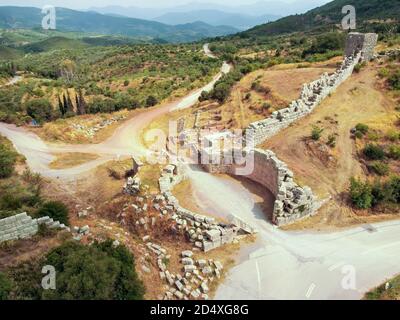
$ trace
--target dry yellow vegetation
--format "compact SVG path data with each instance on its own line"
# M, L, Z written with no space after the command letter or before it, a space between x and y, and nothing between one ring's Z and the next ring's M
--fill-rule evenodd
M40 136L43 140L51 142L61 142L75 144L94 143L99 143L110 137L118 126L123 122L141 112L140 110L131 111L123 110L109 114L90 114L63 119L59 119L55 121L44 124L44 126L40 128L32 128L31 130ZM92 135L87 131L108 120L112 120L113 119L121 119L97 131Z
M57 153L59 154L55 154L56 158L56 159L52 161L49 165L49 168L54 169L65 169L74 167L80 165L84 163L98 159L98 155L94 154L84 153Z

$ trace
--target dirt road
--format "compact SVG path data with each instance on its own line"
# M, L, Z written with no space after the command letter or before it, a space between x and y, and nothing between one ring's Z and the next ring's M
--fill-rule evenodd
M359 299L368 290L400 272L400 222L389 222L359 227L344 231L328 233L305 232L299 233L281 231L271 225L266 218L259 198L242 183L227 177L210 175L195 167L190 167L189 174L199 206L211 213L223 218L233 213L249 223L259 231L256 244L244 246L237 258L237 265L229 273L225 281L218 289L216 295L218 299ZM46 145L36 136L20 128L0 123L0 132L8 137L20 152L25 155L31 168L47 176L61 176L65 178L80 176L85 172L110 158L120 155L140 155L146 152L139 139L142 129L155 119L178 106L192 106L198 91L179 101L151 109L124 123L110 139L98 145L72 146L62 146ZM50 170L46 167L51 160L51 152L87 152L101 154L101 159L68 170Z

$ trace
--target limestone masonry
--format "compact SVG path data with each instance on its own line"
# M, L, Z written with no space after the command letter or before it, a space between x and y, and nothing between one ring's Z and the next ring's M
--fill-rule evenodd
M255 145L262 143L277 133L282 129L287 127L295 121L309 114L329 95L335 91L338 86L350 77L356 65L364 60L369 61L373 56L373 50L377 42L378 34L369 34L349 33L346 43L345 58L341 65L332 75L324 74L318 79L308 84L304 84L300 96L300 98L290 103L289 107L278 111L273 112L271 117L257 122L251 123L246 129L246 138L248 142L253 141Z
M175 215L173 217L179 225L184 227L191 242L198 248L206 252L228 243L232 243L241 231L245 233L253 233L255 230L236 217L229 217L233 221L229 224L219 223L213 218L194 213L180 206L179 202L172 194L173 187L181 182L186 178L183 165L178 164L176 165L169 165L163 170L161 178L159 180L159 184L162 196L166 201L168 205L174 208Z
M309 114L329 95L335 91L338 86L351 76L356 65L363 61L368 61L374 57L374 50L378 36L374 34L349 33L346 43L345 57L340 67L331 75L325 73L318 79L308 84L304 84L299 99L290 103L289 107L273 112L269 118L250 124L246 129L246 135L245 142L248 149L262 143L297 120ZM313 194L309 187L300 187L293 180L293 174L282 161L277 158L273 152L257 149L245 151L252 153L254 161L254 171L246 177L257 182L267 188L276 197L273 213L273 222L278 225L284 225L316 213L322 204ZM228 173L234 175L238 166L234 163L224 162L224 157L235 159L234 152L230 150L218 151L218 157L214 157L212 145L200 151L210 159L217 158L221 160L215 164L209 164L203 165L206 170L213 173ZM206 139L212 141L214 137L218 138L217 134Z
M62 229L69 230L69 228L57 221L53 221L50 217L43 217L36 219L34 219L25 213L14 215L0 220L0 243L2 242L29 238L33 236L37 233L39 229L39 225L47 225L51 229Z

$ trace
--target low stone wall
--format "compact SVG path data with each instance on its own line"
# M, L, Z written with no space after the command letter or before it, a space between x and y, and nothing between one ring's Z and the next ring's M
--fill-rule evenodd
M44 224L53 229L62 229L69 230L69 228L57 221L53 221L50 217L43 217L38 219L34 219L25 213L14 215L0 220L0 243L2 242L23 239L29 238L37 234L40 225Z
M256 122L250 124L246 129L246 141L249 146L253 141L255 146L264 142L271 137L297 120L309 114L329 95L336 90L339 85L351 76L356 65L360 60L362 54L360 52L354 56L346 57L340 67L331 75L325 73L317 80L304 85L299 99L290 103L289 107L273 112L269 118Z
M253 233L256 231L244 222L235 217L233 218L241 225L217 223L214 218L201 215L190 211L180 206L179 201L173 196L172 191L175 186L186 179L185 170L183 166L179 164L168 165L163 171L159 180L159 184L162 196L166 201L168 206L174 207L175 216L173 217L179 225L184 227L191 242L193 242L194 246L207 252L228 243L232 243L240 231L247 233Z
M245 177L260 184L265 187L274 195L275 199L274 207L272 217L272 222L279 226L285 225L309 216L315 214L322 204L312 192L309 187L301 187L293 181L293 172L289 170L286 164L277 158L273 152L268 150L254 149L249 151L253 154L247 159L254 159L254 168L251 173ZM241 167L234 164L228 167L225 165L205 165L204 167L207 171L215 173L227 173L232 175L236 175L237 170Z

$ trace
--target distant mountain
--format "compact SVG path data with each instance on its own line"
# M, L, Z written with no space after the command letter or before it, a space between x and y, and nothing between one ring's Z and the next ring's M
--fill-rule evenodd
M225 13L229 13L254 16L286 16L292 14L296 14L303 13L311 9L324 4L330 0L297 0L291 1L285 0L277 1L259 1L255 3L237 6L223 5L212 3L205 3L195 2L176 6L164 7L145 8L134 6L129 6L125 7L119 6L91 7L89 10L105 14L113 14L142 19L152 20L169 13L187 13L196 11L213 10L221 11Z
M201 21L210 25L215 26L224 25L234 27L241 30L245 30L260 24L277 20L281 16L274 15L254 16L235 13L230 13L217 10L197 10L199 11L181 12L170 12L155 18L152 20L171 25L191 23L197 21Z
M304 14L289 16L276 21L255 27L240 34L241 37L262 36L271 35L312 30L318 28L331 28L340 24L343 17L342 10L343 6L349 4L349 0L336 0L315 9L311 10ZM351 5L355 6L356 10L358 27L368 21L380 19L394 19L398 21L400 17L400 0L352 0Z
M84 12L72 10L64 8L57 8L57 31L78 32L107 35L119 35L151 40L158 39L162 41L177 42L186 42L198 40L207 37L212 37L235 33L239 30L228 26L213 26L203 23L193 23L182 25L172 26L153 21L99 14L95 12ZM43 15L40 9L31 7L2 6L0 9L0 28L6 29L27 28L25 29L40 28Z

